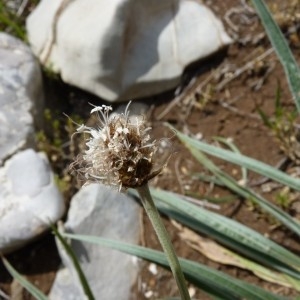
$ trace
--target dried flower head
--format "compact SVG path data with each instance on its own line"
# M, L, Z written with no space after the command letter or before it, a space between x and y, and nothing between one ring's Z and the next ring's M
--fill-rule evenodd
M87 149L82 156L75 161L72 165L80 174L84 175L86 183L99 182L120 188L133 188L141 186L146 183L160 172L165 164L156 167L155 158L155 154L157 154L159 142L151 141L149 133L152 127L147 127L145 120L142 116L130 117L128 108L130 103L126 106L125 113L110 115L112 108L104 105L100 106L96 106L91 110L91 114L97 114L99 123L98 127L94 128L83 125L78 127L77 132L82 133L87 133L89 137L86 143Z

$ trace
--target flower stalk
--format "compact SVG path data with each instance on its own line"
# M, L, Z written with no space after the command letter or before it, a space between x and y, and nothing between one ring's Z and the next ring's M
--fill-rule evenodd
M124 113L112 115L110 115L111 107L106 105L96 106L91 110L91 114L95 114L98 119L98 127L91 127L81 124L77 129L77 133L84 133L89 135L86 144L87 148L82 155L70 166L77 171L86 184L93 182L97 182L115 187L118 187L119 191L129 188L135 188L138 192L146 212L154 228L159 240L168 260L172 272L178 285L181 296L183 300L190 300L184 276L169 236L163 223L149 191L148 181L160 173L167 161L170 155L166 156L159 152L160 142L151 139L149 132L152 129L146 125L148 124L142 116L133 117L129 116L129 102ZM158 156L166 158L162 164L158 163Z
M190 300L190 296L188 291L183 273L178 259L168 233L164 225L157 209L155 205L149 190L148 183L136 188L139 195L144 208L150 220L159 240L165 254L169 263L171 270L175 279L181 295L181 299L186 300Z

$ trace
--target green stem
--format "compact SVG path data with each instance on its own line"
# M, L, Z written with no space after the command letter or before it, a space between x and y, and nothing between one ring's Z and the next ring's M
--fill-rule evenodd
M143 185L143 186L136 188L140 196L141 201L150 220L160 242L166 256L168 260L171 270L176 281L179 289L182 300L190 300L190 298L183 273L176 255L168 233L164 225L157 209L151 196L149 189L148 184Z

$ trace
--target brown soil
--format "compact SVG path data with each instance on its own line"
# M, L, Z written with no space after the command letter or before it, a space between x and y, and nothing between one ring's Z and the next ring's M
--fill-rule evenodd
M162 122L169 122L178 129L190 135L195 135L210 143L214 142L213 137L218 136L230 138L242 153L274 166L283 159L291 155L292 149L285 152L281 150L284 144L276 140L271 130L265 126L257 110L258 107L269 116L274 116L276 90L279 84L282 92L282 105L286 111L295 110L283 70L274 52L268 51L271 47L258 20L257 16L251 12L237 0L215 1L205 1L221 18L231 11L230 19L234 24L224 21L229 32L236 37L237 41L227 49L200 63L191 66L183 76L181 91L178 97L174 97L174 91L148 99L153 104L150 116L156 137L171 136L170 131L162 126ZM206 184L191 177L194 172L203 172L202 168L180 144L177 140L173 138L175 152L168 166L162 174L152 182L153 186L203 199L209 197L220 198L230 195L228 191L215 187L211 188ZM25 276L47 294L50 288L60 262L51 234L46 234L43 238L8 256L9 261ZM219 208L217 212L232 218L267 236L295 253L299 253L300 247L299 240L249 201L235 197L230 201L216 203ZM180 230L166 218L165 223L170 233L177 252L180 256L197 261L278 294L290 297L299 296L294 290L262 280L248 271L238 268L219 264L210 260L196 250L192 249L184 238L179 237ZM147 292L153 294L150 299L178 295L176 286L169 272L158 266L158 274L154 275L150 272L148 263L144 263L134 291L138 299L146 299ZM285 33L296 58L300 64L300 46L299 31L294 34L290 28L299 28L299 1L290 1L286 4L279 1L269 1L273 12ZM82 115L82 111L88 112L87 98L95 104L98 100L71 87L63 86L59 83L48 82L55 99L68 99L70 103L60 109L68 113L77 113ZM150 248L161 249L147 217L143 215L142 221L144 234L141 238L141 243ZM18 286L11 283L11 278L1 264L0 269L0 288L7 294L16 293ZM256 191L262 193L262 189L270 185L271 190L263 193L266 198L278 205L277 196L283 187L272 188L269 181L255 186ZM299 217L299 196L290 192L290 196L295 198L284 208L295 217ZM237 179L241 178L240 168L218 160L214 160L222 168ZM283 167L286 172L293 172L297 162L290 160ZM194 299L210 299L207 295L195 288ZM248 178L250 186L262 178L250 172ZM54 164L54 169L60 172L66 161ZM14 299L33 299L23 290L23 297ZM298 13L298 21L295 12L296 8ZM66 193L68 201L71 195Z

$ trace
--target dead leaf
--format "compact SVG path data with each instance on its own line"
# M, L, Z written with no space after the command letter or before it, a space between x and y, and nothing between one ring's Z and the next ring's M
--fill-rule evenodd
M275 283L283 286L296 289L298 291L300 291L300 281L290 277L290 276L269 269L259 264L245 258L229 250L218 244L214 241L210 239L203 237L191 230L172 220L173 225L178 228L179 232L179 236L190 246L194 249L198 251L208 258L213 261L221 264L234 266L243 269L250 271L260 278L269 282Z

